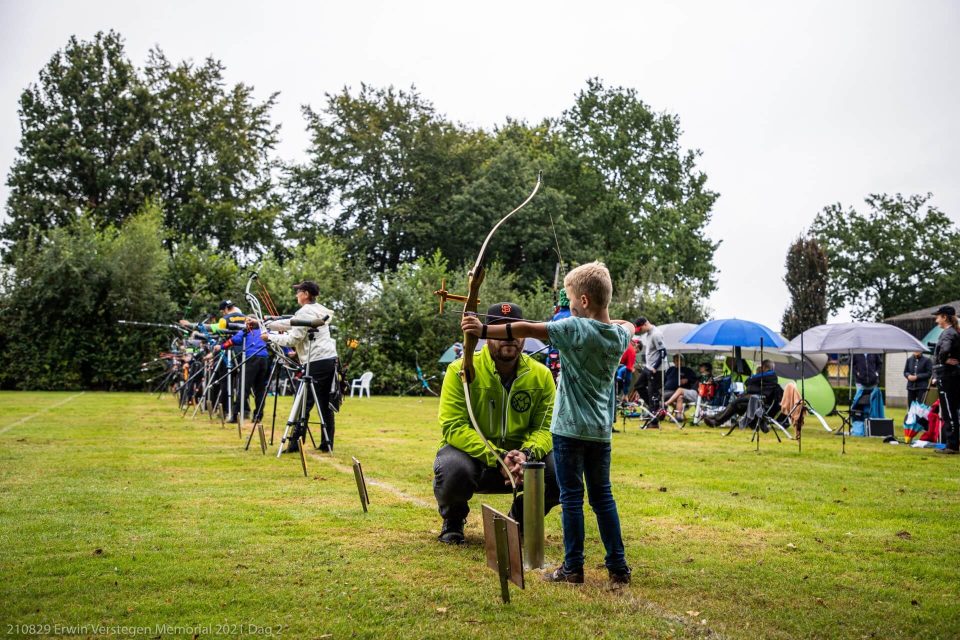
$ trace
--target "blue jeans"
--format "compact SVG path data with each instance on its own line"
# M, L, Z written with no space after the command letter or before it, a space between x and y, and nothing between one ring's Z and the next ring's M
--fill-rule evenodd
M559 486L565 554L564 567L569 571L581 572L584 564L584 478L590 505L596 516L600 535L606 551L605 564L608 570L615 573L623 573L628 570L617 507L612 494L610 478L611 444L607 442L597 442L566 437L554 434L552 438L557 481Z

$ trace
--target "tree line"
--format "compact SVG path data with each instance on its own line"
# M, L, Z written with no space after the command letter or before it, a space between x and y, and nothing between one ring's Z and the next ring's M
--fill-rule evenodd
M2 229L1 360L0 386L7 388L129 388L138 386L139 364L164 346L165 333L117 326L117 319L165 322L210 311L224 296L239 301L249 272L257 268L285 311L295 308L289 284L306 276L321 284L321 300L338 312L338 332L360 343L350 354L356 369L374 369L381 392L407 387L418 357L428 373L437 373L436 358L457 336L455 318L438 316L432 292L444 278L450 289L465 288L465 275L490 227L528 193L540 170L545 183L536 199L497 236L489 254L495 265L484 289L485 303L511 299L524 305L531 318L546 318L552 309L557 267L602 258L617 276L618 310L627 316L642 312L656 320L703 320L707 296L716 288L713 255L717 245L704 232L717 196L696 164L700 151L682 148L679 117L647 106L633 90L590 79L562 115L533 124L509 119L491 130L465 126L444 116L418 90L364 85L327 94L323 104L302 107L311 142L303 162L284 162L275 152L281 129L271 118L276 94L259 101L247 84L228 85L219 60L173 62L157 47L140 67L129 60L120 34L105 31L86 41L74 37L52 57L20 98L21 138L8 178L10 190ZM56 340L29 339L40 323Z
M945 213L929 203L932 193L909 195L872 194L865 198L866 210L836 203L826 206L815 218L809 230L791 245L787 254L784 279L791 296L791 302L783 316L783 334L791 339L807 328L827 322L829 314L847 308L855 320L874 321L955 300L960 282L960 230Z

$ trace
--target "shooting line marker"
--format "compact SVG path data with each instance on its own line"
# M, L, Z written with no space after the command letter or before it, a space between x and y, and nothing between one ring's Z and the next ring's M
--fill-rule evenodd
M355 477L362 507L364 512L368 512L368 506L370 503L366 483L361 464L355 457L351 457L353 464L353 470Z

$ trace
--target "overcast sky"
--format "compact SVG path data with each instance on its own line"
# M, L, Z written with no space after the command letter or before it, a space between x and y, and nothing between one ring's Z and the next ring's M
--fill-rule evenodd
M284 160L302 159L307 142L299 105L322 105L324 94L363 83L409 87L412 83L450 119L489 129L509 116L533 122L562 113L590 76L599 76L606 84L633 87L653 109L678 114L684 131L683 145L704 152L698 164L720 196L707 233L722 243L716 254L719 288L709 301L715 317L751 318L778 329L789 296L782 281L785 250L827 203L860 204L869 192L934 193L933 204L960 221L960 1L781 2L407 2L261 2L0 0L0 169L6 177L19 139L18 96L71 34L87 40L99 30L115 29L125 37L129 57L139 67L156 44L173 60L213 56L226 64L228 81L254 85L259 99L280 91L273 119L282 124L279 154Z

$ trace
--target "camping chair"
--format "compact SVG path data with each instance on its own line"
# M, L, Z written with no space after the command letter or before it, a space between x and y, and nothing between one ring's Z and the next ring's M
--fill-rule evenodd
M698 397L695 407L692 421L693 425L699 425L704 417L716 415L722 411L730 401L730 394L731 380L730 376L713 377L709 382L698 384Z
M748 396L750 400L746 412L737 419L725 435L730 435L735 428L750 427L753 432L751 442L758 436L758 432L762 429L764 425L768 426L777 438L778 442L782 442L778 430L783 432L787 439L793 439L781 421L783 417L780 405L783 397L783 389L777 384L768 402L761 394L752 394Z
M638 419L644 422L645 426L655 415L646 405L641 398L638 402L628 401L622 401L618 403L618 410L620 414L622 422L621 428L625 433L625 428L627 419Z
M354 397L354 391L359 390L359 396L362 398L365 390L368 398L370 397L370 383L373 377L373 373L369 371L362 373L360 378L351 380L350 397Z

